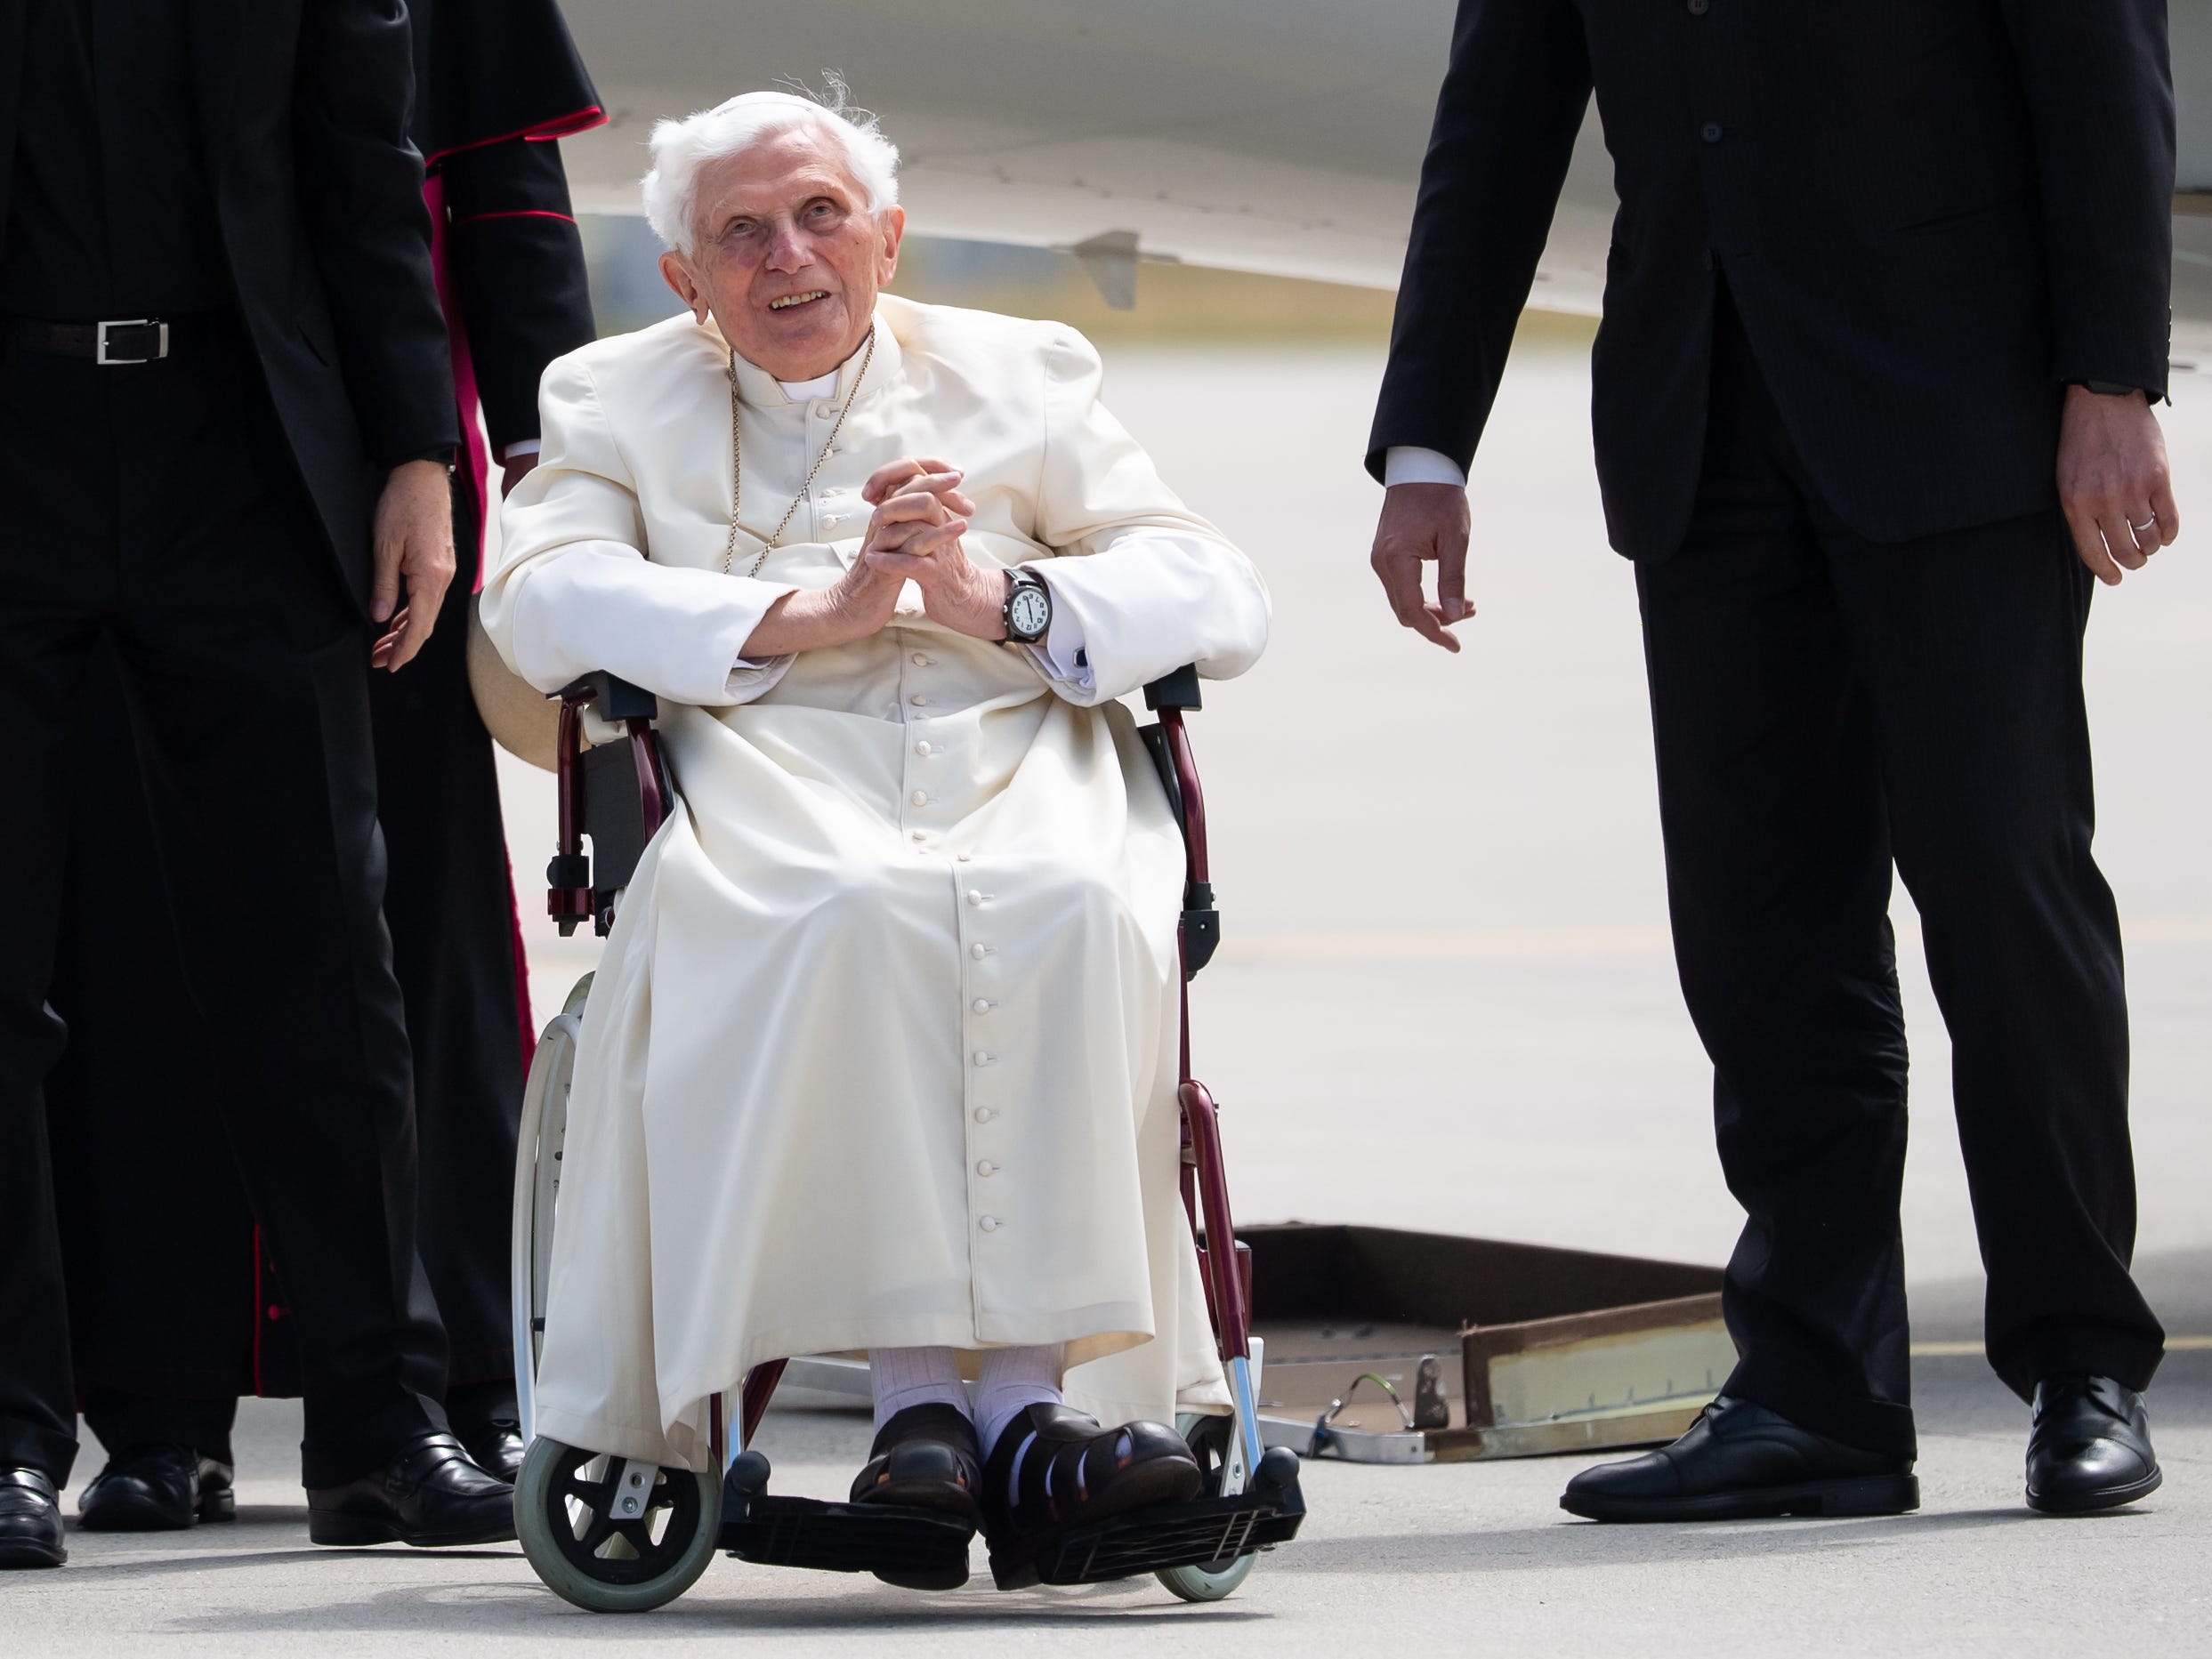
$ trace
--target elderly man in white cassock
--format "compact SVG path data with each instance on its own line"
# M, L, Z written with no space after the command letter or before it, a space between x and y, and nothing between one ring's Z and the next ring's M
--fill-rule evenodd
M1212 678L1242 673L1264 647L1270 604L1252 564L1175 495L1100 399L1101 359L1072 329L886 296L903 230L892 146L867 121L797 96L758 92L656 129L643 198L687 314L556 360L542 383L543 457L505 505L504 560L484 586L483 620L511 666L543 690L603 668L656 692L681 801L640 863L591 991L575 1078L537 1401L539 1431L574 1446L708 1468L707 1398L762 1361L803 1352L868 1351L878 1432L853 1497L933 1507L1011 1539L1195 1494L1198 1468L1165 1419L1226 1403L1176 1184L1179 830L1120 697L1186 663Z

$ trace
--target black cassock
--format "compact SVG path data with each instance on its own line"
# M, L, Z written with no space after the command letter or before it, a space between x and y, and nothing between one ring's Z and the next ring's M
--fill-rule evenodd
M488 503L496 507L503 451L537 436L537 386L545 364L593 337L583 253L555 140L601 123L598 99L553 0L413 0L416 91L411 135L425 158L438 281L451 336L464 443L456 470L456 573L432 641L399 675L370 672L379 809L389 864L385 911L412 1047L421 1175L419 1248L449 1339L448 1404L456 1421L512 1414L507 1239L517 1111L533 1035L491 745L471 699L464 654ZM181 1441L224 1458L235 1396L297 1392L298 1374L279 1267L266 1252L223 1140L214 1099L223 1085L184 981L154 838L128 743L87 741L52 999L72 1037L47 1089L77 1373L88 1421L112 1452L134 1440ZM125 716L112 674L89 688L91 729L121 734Z

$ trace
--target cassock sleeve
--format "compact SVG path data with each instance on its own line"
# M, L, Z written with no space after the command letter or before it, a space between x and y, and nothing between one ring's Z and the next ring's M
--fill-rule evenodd
M1394 315L1388 359L1367 455L1368 470L1381 481L1389 448L1416 447L1436 451L1466 471L1493 404L1518 318L1527 300L1590 96L1591 77L1578 12L1570 0L1460 0L1448 67L1438 101Z
M2176 111L2164 0L2004 0L2003 9L2035 132L2054 318L2054 380L2107 382L2145 389L2154 402L2166 396L2169 357L2173 197L2176 177Z
M422 158L407 136L413 71L408 21L400 0L326 0L304 8L295 61L294 126L303 217L315 263L328 297L343 371L372 461L383 467L453 450L459 441L449 353L432 271Z
M721 707L749 701L779 681L793 659L775 656L737 668L742 648L771 605L792 585L650 562L633 479L581 355L559 358L546 370L540 401L544 446L538 464L506 499L501 560L483 585L480 618L508 666L538 689L552 692L585 673L604 669L676 703Z
M1086 707L1119 697L1187 664L1212 680L1234 677L1250 667L1266 646L1271 612L1268 593L1254 565L1207 520L1189 511L1160 479L1150 457L1100 401L1103 365L1088 341L1062 329L1047 344L1045 390L1045 440L1033 534L1059 555L1038 565L1054 603L1077 624L1086 672L1057 672L1050 653L1032 647L1029 653L1061 697Z
M556 141L518 138L456 152L442 164L457 304L495 455L514 442L539 437L537 394L545 366L595 338L584 253Z

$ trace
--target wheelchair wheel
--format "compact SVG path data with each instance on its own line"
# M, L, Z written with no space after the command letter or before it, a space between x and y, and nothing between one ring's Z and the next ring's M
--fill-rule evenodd
M1201 1470L1203 1496L1223 1496L1236 1420L1228 1414L1179 1413L1175 1425L1192 1450ZM1255 1552L1213 1563L1160 1570L1155 1576L1177 1598L1190 1602L1209 1602L1225 1599L1245 1582L1258 1558Z
M541 1438L531 1443L514 1490L517 1532L526 1555L543 1582L568 1601L589 1611L612 1613L648 1611L673 1600L697 1581L714 1552L720 1529L720 1485L713 1475L665 1468L658 1470L635 1517L617 1513L630 1498L622 1491L626 1461Z

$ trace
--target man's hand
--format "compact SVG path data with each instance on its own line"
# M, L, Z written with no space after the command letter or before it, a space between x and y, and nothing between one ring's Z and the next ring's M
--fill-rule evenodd
M1002 571L980 568L968 560L961 542L974 505L957 487L962 473L939 459L905 458L877 470L862 487L863 498L876 505L860 560L898 583L912 578L923 591L925 615L941 624L969 636L991 640L1002 640L1005 578Z
M395 672L414 658L432 632L446 590L454 576L453 504L446 467L431 460L404 463L392 471L375 509L373 535L374 568L370 613L375 623L392 624L372 648L372 665Z
M2122 569L2141 569L2153 552L2177 539L2180 526L2162 431L2143 392L2105 396L2076 385L2066 388L2057 463L2057 484L2062 504L2082 562L2103 583L2116 586L2122 579Z
M1449 627L1475 614L1465 595L1465 567L1471 523L1465 490L1448 484L1407 483L1387 489L1369 560L1401 624L1454 654L1462 648ZM1438 597L1434 603L1425 600L1423 564L1433 560L1439 564Z

